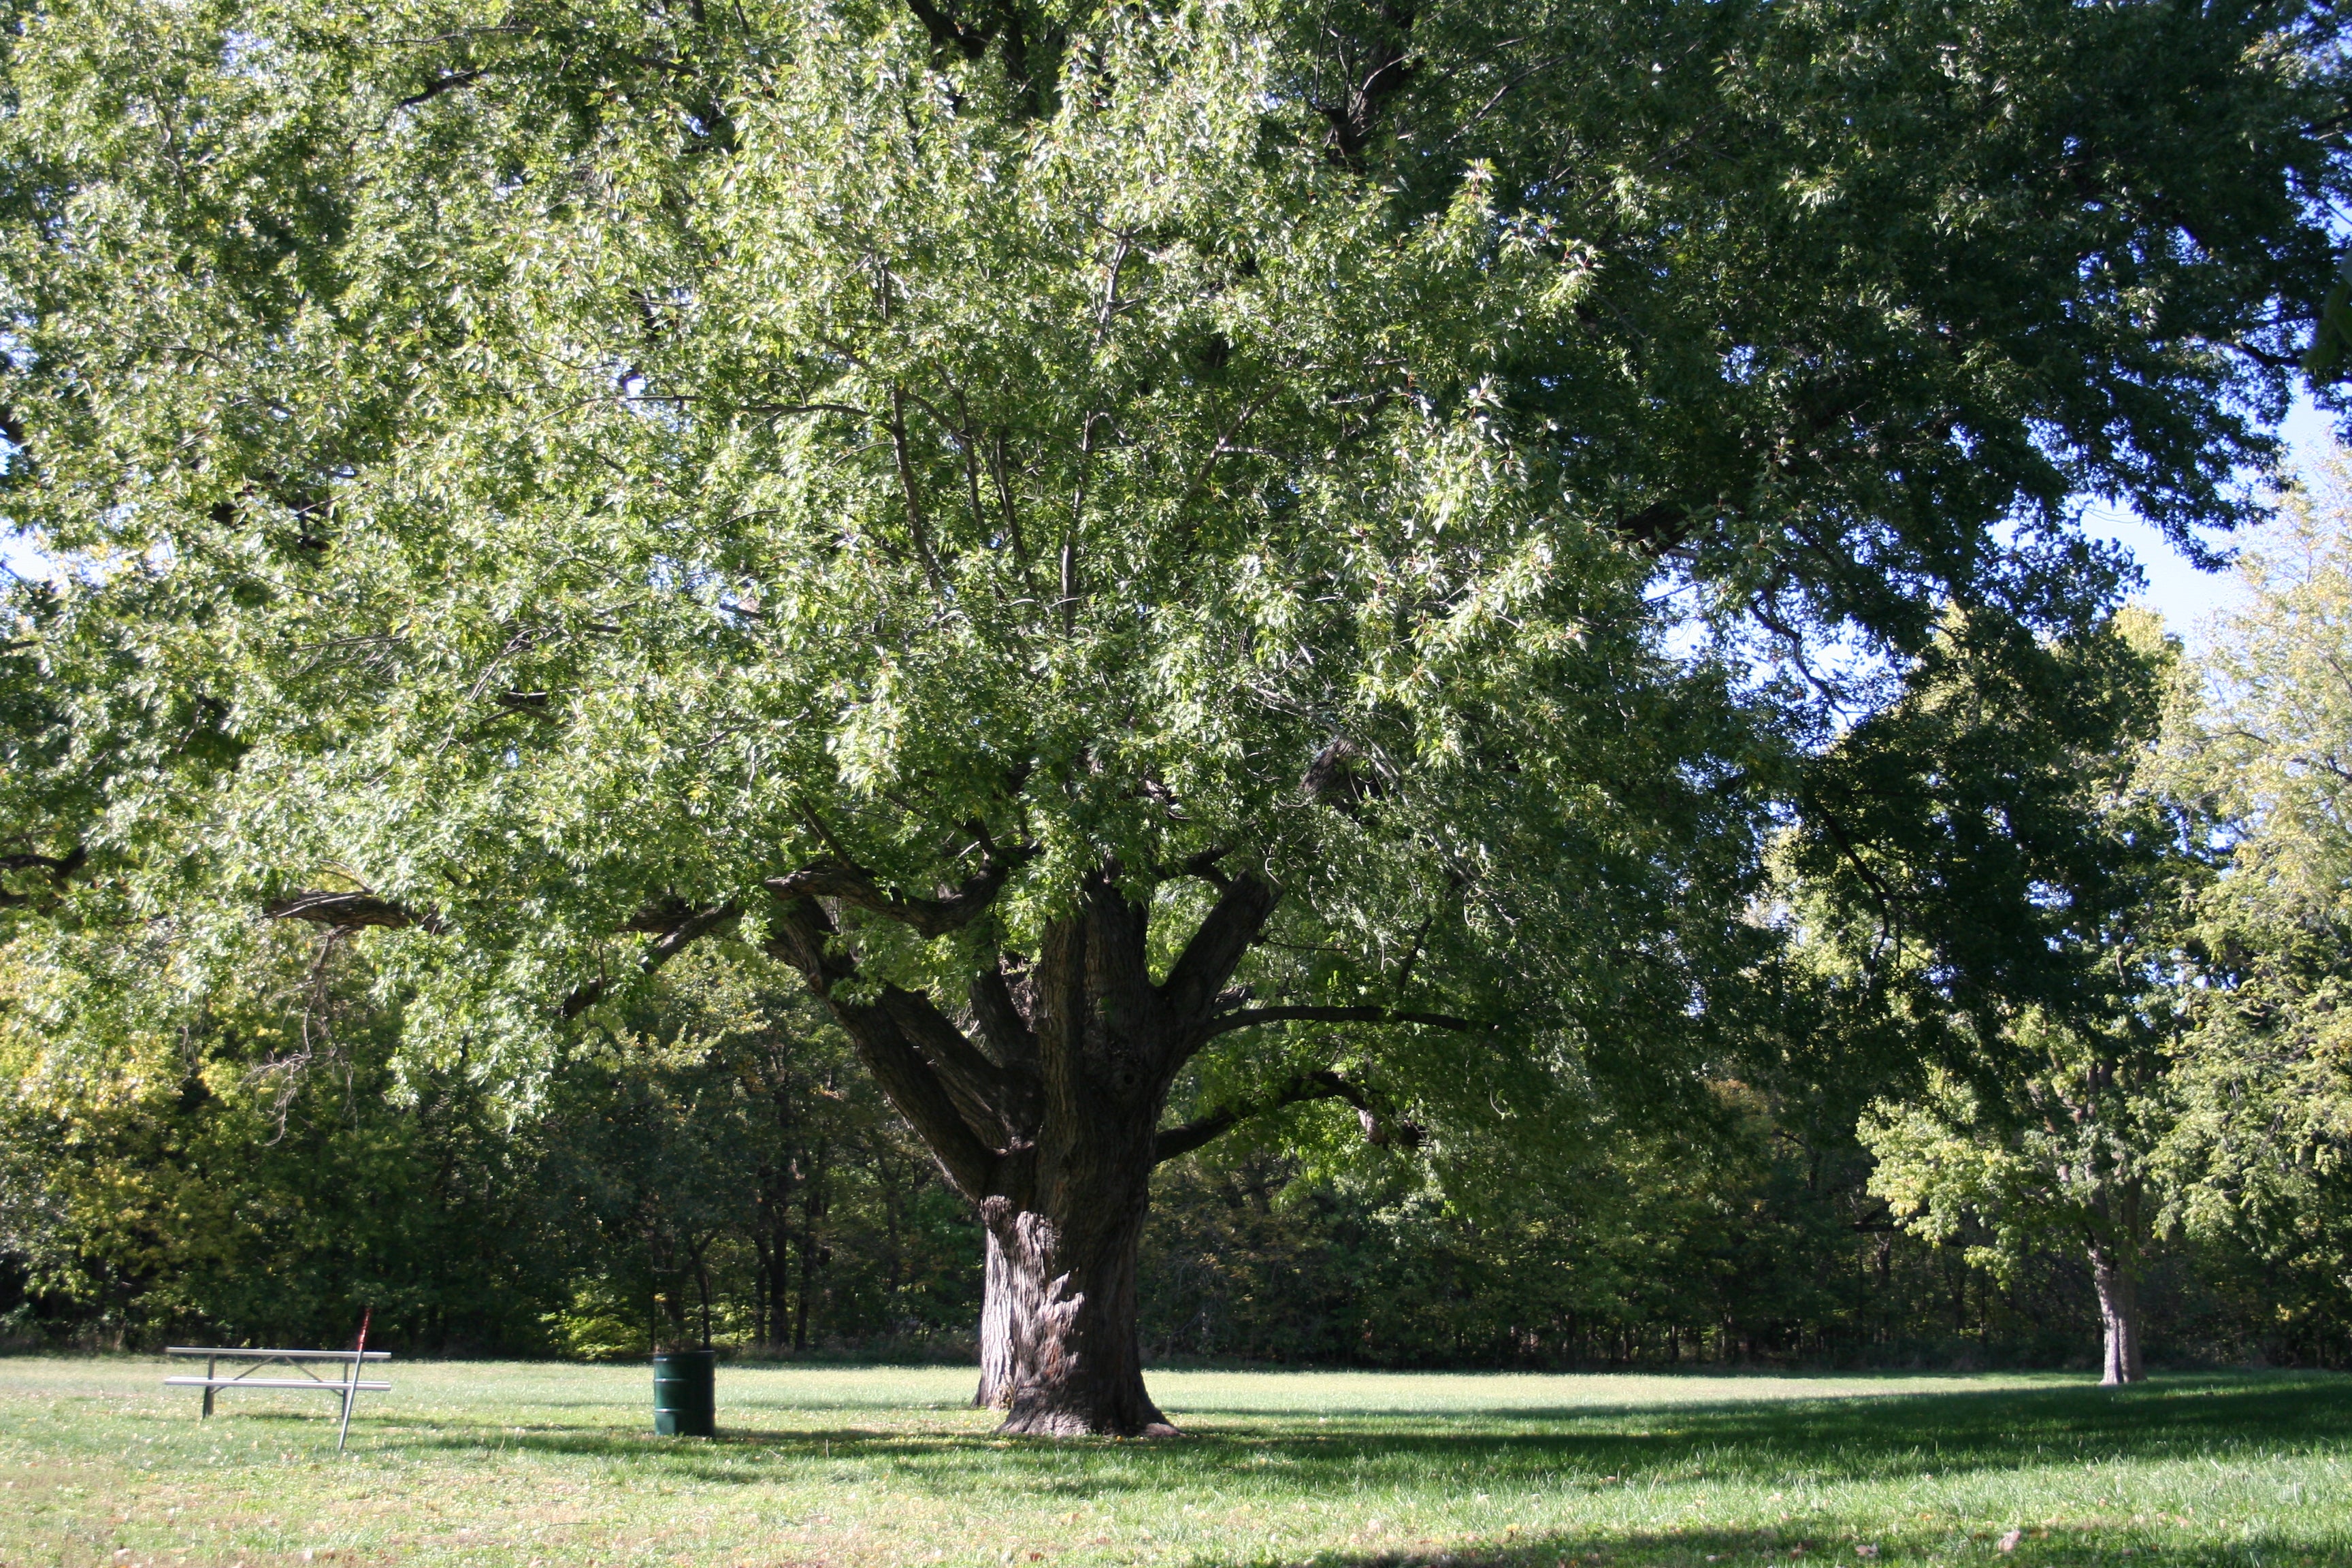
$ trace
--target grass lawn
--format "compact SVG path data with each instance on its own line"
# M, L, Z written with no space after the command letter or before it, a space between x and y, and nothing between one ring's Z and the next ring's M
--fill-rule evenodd
M223 1394L219 1415L199 1426L194 1392L161 1389L162 1360L0 1358L0 1565L371 1563L559 1565L1295 1563L1718 1564L1906 1563L2352 1565L2352 1378L2325 1375L2172 1376L2115 1394L2067 1376L1838 1377L1159 1373L1151 1386L1189 1437L1152 1444L999 1442L988 1415L963 1407L972 1375L961 1370L720 1368L719 1440L653 1438L645 1367L392 1362L393 1394L363 1399L347 1457L335 1455L331 1400L323 1395Z

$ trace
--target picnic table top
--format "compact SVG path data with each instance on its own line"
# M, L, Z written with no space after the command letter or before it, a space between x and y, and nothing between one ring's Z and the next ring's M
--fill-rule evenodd
M247 1375L233 1377L210 1377L192 1375L169 1377L163 1381L165 1386L184 1386L212 1389L279 1389L300 1390L322 1389L331 1392L389 1392L392 1386L389 1382L374 1381L348 1382L313 1377L299 1378L257 1378Z
M355 1352L319 1350L252 1348L223 1348L184 1346L167 1346L165 1350L166 1356L237 1359L300 1361L310 1360L350 1362L356 1356L366 1361L391 1360L392 1352L379 1351Z

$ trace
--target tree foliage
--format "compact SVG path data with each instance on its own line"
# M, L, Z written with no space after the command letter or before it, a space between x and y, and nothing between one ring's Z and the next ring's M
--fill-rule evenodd
M184 1324L210 1324L236 1338L349 1332L361 1305L373 1305L409 1333L462 1343L536 1343L537 1319L562 1263L533 1246L542 1232L533 1149L491 1095L464 1074L395 1069L398 1012L373 1006L347 957L278 931L250 929L233 952L211 952L165 924L40 939L21 935L0 958L0 1247L24 1273L18 1283L57 1321L134 1341Z
M2168 726L2162 774L2172 788L2213 814L2229 862L2197 910L2205 984L2194 993L2196 1030L2172 1150L2186 1223L2200 1232L2230 1236L2264 1259L2283 1315L2313 1319L2352 1281L2347 1154L2352 1147L2352 1045L2341 1005L2347 981L2347 890L2352 888L2352 831L2347 831L2346 789L2352 767L2352 521L2340 448L2305 487L2285 496L2279 532L2241 561L2247 602L2215 626L2210 648L2180 692Z
M2284 392L2265 356L2326 274L2302 202L2336 177L2309 130L2333 104L2313 15L2121 6L2079 11L1538 7L1507 16L1199 8L934 26L888 6L453 16L95 5L28 15L11 41L12 516L89 568L40 656L77 709L56 716L106 795L38 828L47 847L280 897L317 882L431 913L399 939L445 984L414 1025L504 1039L583 983L630 965L614 942L649 909L718 910L815 865L858 867L871 916L904 889L1001 879L992 919L1017 946L1101 864L1140 887L1192 855L1244 843L1292 893L1297 994L1357 1001L1404 964L1466 1006L1503 975L1515 1001L1636 1045L1642 1011L1675 1017L1747 856L1734 784L1770 752L1719 669L1665 658L1650 584L1685 575L1724 626L1846 626L1917 649L1947 595L2064 621L2084 600L2057 509L2087 489L2185 528L2243 516L2224 477L2265 447L2242 408ZM885 918L856 930L869 982L961 964ZM1338 735L1353 750L1345 802L1298 786Z

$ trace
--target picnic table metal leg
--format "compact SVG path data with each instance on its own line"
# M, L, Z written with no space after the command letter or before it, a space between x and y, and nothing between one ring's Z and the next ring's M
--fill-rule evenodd
M342 1394L342 1412L338 1441L338 1453L344 1451L360 1370L363 1356L355 1352Z
M372 1324L373 1308L369 1304L363 1310L343 1394L343 1406L338 1441L338 1453L344 1452L350 1420L365 1357L369 1330Z
M204 1389L200 1421L207 1419L213 1412L215 1390L212 1385L212 1381L215 1376L215 1358L208 1356L206 1367L206 1385Z

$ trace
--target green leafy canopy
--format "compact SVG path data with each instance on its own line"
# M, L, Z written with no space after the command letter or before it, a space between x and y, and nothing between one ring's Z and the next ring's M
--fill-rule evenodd
M984 949L1024 950L1098 869L1171 915L1206 910L1215 866L1255 868L1284 898L1245 979L1264 996L1442 1011L1550 1038L1631 1082L1706 1031L1709 989L1742 973L1766 938L1748 919L1769 807L1829 710L1797 673L1821 637L1849 635L1899 666L1929 647L1948 604L2054 628L2095 616L2119 571L2068 527L2070 496L2126 498L2183 538L2252 515L2233 477L2253 461L2333 258L2310 205L2342 180L2321 129L2341 107L2325 16L2299 8L2012 5L1001 5L523 4L496 7L68 4L15 16L0 143L9 518L74 570L56 595L19 595L16 654L44 689L12 731L13 897L101 913L330 894L420 992L404 1016L419 1048L490 1042L535 1060L565 999L609 995L698 910L760 937L765 889L856 889L857 986L959 984ZM1505 1081L1433 1035L1383 1047L1418 1093L1492 1101ZM961 888L989 908L951 931L902 916ZM1218 1066L1243 1079L1330 1062L1329 1045Z

